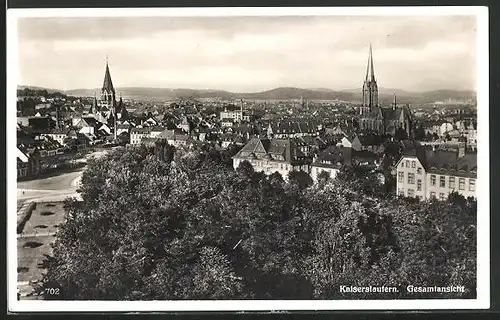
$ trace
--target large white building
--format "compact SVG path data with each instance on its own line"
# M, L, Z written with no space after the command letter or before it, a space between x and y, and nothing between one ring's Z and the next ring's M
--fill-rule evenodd
M136 128L132 128L130 132L130 144L134 145L139 144L140 144L142 139L145 138L150 138L151 136L151 127L145 127L141 128L137 127Z
M236 122L246 121L250 121L250 116L246 113L243 110L242 104L239 109L233 110L227 108L226 107L224 111L220 112L220 120L224 120L227 122L228 118Z
M441 200L446 200L451 192L455 191L467 198L468 197L476 197L477 154L473 153L469 154L465 153L465 144L462 144L456 152L445 150L438 150L436 151L419 149L413 150L403 155L398 162L396 166L397 170L397 187L396 192L398 196L417 197L423 200L434 198Z

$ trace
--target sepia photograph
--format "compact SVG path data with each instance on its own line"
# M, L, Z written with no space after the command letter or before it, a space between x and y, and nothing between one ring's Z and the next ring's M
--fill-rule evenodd
M195 311L395 309L476 309L489 308L489 191L488 10L481 7L409 7L357 8L53 9L8 10L7 130L8 158L8 294L10 311Z

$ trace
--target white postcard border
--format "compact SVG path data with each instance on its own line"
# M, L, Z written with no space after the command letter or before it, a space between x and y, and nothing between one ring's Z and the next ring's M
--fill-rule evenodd
M7 206L8 311L13 312L93 312L172 311L240 311L297 310L391 310L486 309L490 307L490 259L489 138L489 62L488 39L488 7L351 7L347 8L319 7L300 8L166 8L46 9L7 9L7 156ZM16 112L15 106L18 80L18 59L17 22L18 18L37 17L118 17L206 16L329 16L352 15L356 16L425 15L429 16L462 15L477 16L477 88L478 122L478 140L482 142L478 150L478 180L477 187L478 199L477 234L477 298L468 300L458 299L403 300L257 300L151 301L43 301L17 300L17 247L16 224L16 160L12 155L16 153L16 146L14 137Z

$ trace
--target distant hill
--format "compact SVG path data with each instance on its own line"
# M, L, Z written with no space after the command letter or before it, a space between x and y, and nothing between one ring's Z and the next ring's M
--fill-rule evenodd
M19 85L17 89L20 90L27 89L35 91L45 90L49 93L54 93L58 92L60 93L64 93L64 90L52 89L41 87L35 86Z
M314 89L307 89L291 87L281 87L261 92L247 93L237 93L220 90L173 89L164 88L130 87L116 88L118 94L128 99L149 99L164 100L184 98L210 98L233 99L264 100L287 100L303 98L313 100L336 100L359 102L362 100L361 89L344 90L338 91L322 88ZM379 99L382 104L390 104L393 100L393 94L396 93L398 103L421 104L426 104L449 99L458 100L476 99L476 93L473 91L439 90L424 92L411 92L397 89L379 88ZM74 89L76 90L60 91L70 96L93 96L100 93L100 89Z

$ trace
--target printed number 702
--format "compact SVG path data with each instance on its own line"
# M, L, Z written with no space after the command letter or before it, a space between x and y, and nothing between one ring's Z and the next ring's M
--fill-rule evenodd
M59 295L60 293L60 289L58 288L45 288L45 293L49 295Z

